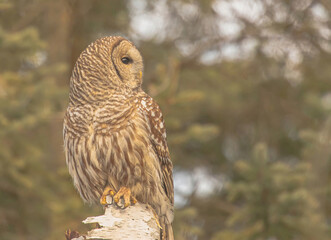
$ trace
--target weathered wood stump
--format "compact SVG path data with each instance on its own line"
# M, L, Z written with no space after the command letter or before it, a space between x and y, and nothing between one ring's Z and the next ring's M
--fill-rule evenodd
M85 235L77 237L73 234L74 238L70 238L70 232L66 234L67 239L76 240L91 239L118 240L130 240L135 239L154 240L158 240L160 237L160 230L156 223L153 213L150 207L144 204L137 203L124 209L123 209L113 204L108 205L105 207L105 211L104 215L99 216L89 217L82 222L86 224L95 223L99 224L100 228L97 228L90 231ZM107 197L107 202L112 204L112 199Z

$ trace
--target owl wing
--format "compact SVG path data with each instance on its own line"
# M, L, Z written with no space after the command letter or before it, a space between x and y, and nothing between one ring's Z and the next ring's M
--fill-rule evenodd
M151 133L150 136L153 147L159 159L162 172L162 184L165 191L172 205L174 204L174 196L173 179L172 172L173 166L170 157L166 139L166 131L162 114L160 109L157 103L150 97L145 95L140 101L140 105L146 116L147 117Z

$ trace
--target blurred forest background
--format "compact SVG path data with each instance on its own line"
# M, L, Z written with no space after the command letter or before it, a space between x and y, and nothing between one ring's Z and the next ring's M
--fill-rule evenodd
M174 227L176 240L318 240L331 239L331 0L160 0L95 1L79 0L0 0L0 240L37 240L42 239L55 240L64 239L64 231L69 228L84 232L89 228L80 222L89 215L102 213L101 207L84 205L74 188L66 167L62 144L62 119L68 100L69 80L72 68L81 51L91 42L100 37L111 35L123 35L134 41L142 53L145 63L144 89L157 100L164 112L171 154L174 165L176 212Z

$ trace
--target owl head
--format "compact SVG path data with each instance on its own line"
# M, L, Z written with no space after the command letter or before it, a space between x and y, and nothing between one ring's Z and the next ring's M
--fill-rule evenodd
M113 37L105 37L97 40L89 45L80 55L75 65L70 82L70 95L81 95L75 97L80 97L87 100L93 101L112 94L113 93L124 89L134 91L140 89L142 83L143 67L143 61L141 55L133 43L122 37L115 36Z

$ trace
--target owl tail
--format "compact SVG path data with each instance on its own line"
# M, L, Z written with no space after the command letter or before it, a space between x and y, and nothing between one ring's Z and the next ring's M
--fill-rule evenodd
M163 240L174 240L174 236L172 226L171 224L162 224L161 236L160 239Z

